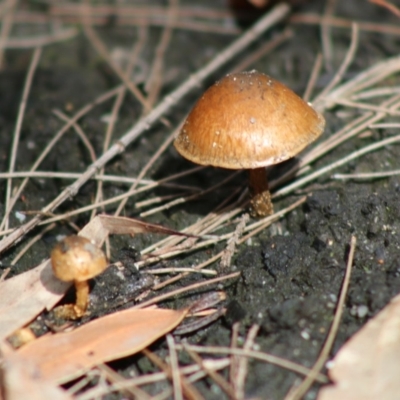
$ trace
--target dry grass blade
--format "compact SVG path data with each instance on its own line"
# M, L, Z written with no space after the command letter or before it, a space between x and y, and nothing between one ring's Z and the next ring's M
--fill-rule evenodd
M185 347L195 352L199 353L214 354L225 354L236 355L254 359L272 364L286 369L299 374L306 376L310 371L309 369L293 362L267 353L251 350L225 347L211 346L185 345L186 346L178 345L177 344L177 348L180 349L185 350ZM327 377L321 374L318 374L316 381L323 383L328 383Z
M316 362L306 378L295 391L290 393L286 398L288 400L300 400L307 392L315 380L317 375L321 370L326 362L337 334L348 290L356 245L356 237L352 235L346 271L335 314L329 333L318 358Z
M391 302L343 345L331 363L329 370L329 375L334 384L322 388L319 393L318 400L350 399L354 400L397 399L400 391L400 383L398 378L400 371L400 367L398 355L400 351L400 296L396 295Z
M182 388L181 375L179 369L179 364L177 354L176 352L174 338L170 335L166 335L167 344L169 349L169 361L171 373L171 377L173 385L174 391L174 399L179 400L183 400Z
M277 197L285 195L292 192L296 189L314 180L318 177L328 173L337 168L346 164L347 163L368 153L385 147L391 144L394 144L400 142L400 135L382 140L376 143L366 146L359 150L354 152L343 158L306 176L306 177L299 179L279 190L275 192L273 197Z
M191 350L183 344L184 348L189 355L202 369L215 383L219 385L221 389L225 392L228 397L229 398L234 400L237 399L234 389L223 377L216 372L211 369L209 369L205 366L203 361L201 357L196 353Z
M241 273L238 272L229 274L220 277L207 280L207 281L194 284L172 291L162 295L157 296L151 299L134 306L134 308L144 308L162 301L168 298L170 298L182 293L197 289L201 287L207 286L239 277Z
M188 400L203 400L203 396L183 377L182 377L180 372L176 367L174 372L172 366L168 365L155 354L148 349L144 349L143 352L151 361L161 369L162 369L165 374L170 380L174 380L174 375L179 374L179 379L181 384L177 391L174 384L174 390L173 394L178 396L178 397L182 398L182 391ZM174 381L177 381L176 376Z
M14 171L17 155L17 151L19 143L22 125L23 120L27 104L27 102L33 79L36 70L42 53L42 48L37 48L34 52L29 69L27 74L21 101L20 103L18 115L14 132L13 137L9 167L9 173ZM8 218L13 206L17 200L16 196L11 200L12 188L12 180L10 177L7 181L5 208L5 213L2 221L0 225L0 231L4 228L8 229Z
M37 365L41 377L51 382L62 383L73 379L83 374L93 367L98 364L130 355L142 350L154 341L176 327L183 319L187 313L185 309L180 311L161 309L130 309L111 314L88 323L70 332L66 332L44 336L21 348L18 352L24 359L34 361Z
M164 380L167 378L167 374L163 372L153 372L149 374L138 376L133 378L127 379L122 382L117 382L112 384L105 388L103 387L96 387L76 396L76 400L89 400L114 392L120 391L130 387L156 383ZM180 368L180 372L186 376L188 376L187 380L191 383L203 378L206 374L199 368L201 367L196 364L183 367ZM229 360L226 358L221 358L219 359L203 359L203 363L208 369L219 370L226 368L229 364ZM168 396L172 396L172 390L170 389L164 392L168 392Z
M374 172L369 173L365 173L345 174L333 174L330 179L345 180L353 179L356 180L370 180L386 178L392 176L400 175L400 170L394 170L390 171Z

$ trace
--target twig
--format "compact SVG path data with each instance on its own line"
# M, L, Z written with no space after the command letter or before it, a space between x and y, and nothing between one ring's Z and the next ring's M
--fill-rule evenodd
M237 394L237 398L240 400L245 398L244 388L245 386L245 379L247 374L248 364L248 358L244 357L239 357L238 360L237 373L234 381L235 383L235 391ZM253 349L254 342L259 330L259 326L255 324L250 328L247 337L243 347L244 351Z
M297 180L291 184L286 186L279 190L274 193L273 198L277 198L292 192L296 189L314 180L318 177L323 175L347 163L368 153L376 150L386 146L392 144L396 143L400 141L400 135L382 140L373 144L366 146L361 149L354 152L345 157L322 168L310 174L303 178Z
M145 89L148 94L148 100L151 107L156 103L162 86L162 79L164 63L164 57L170 43L173 31L173 27L177 19L179 12L179 0L169 0L169 6L166 15L167 20L158 45L155 51L155 58L149 75L145 85Z
M250 218L249 214L246 213L240 218L235 230L232 235L227 241L227 245L221 257L220 267L223 269L229 267L231 263L232 256L234 255L235 249L240 237L245 229L246 225Z
M216 278L190 285L155 297L151 299L134 306L133 308L144 308L157 303L164 300L168 298L174 297L179 294L183 293L200 288L206 286L225 281L231 279L237 278L240 274L239 272L236 272Z
M69 28L64 28L52 33L41 35L32 36L20 38L7 38L1 45L3 49L28 49L47 46L58 42L65 41L69 40L78 35L79 31L76 27L71 27Z
M172 380L174 392L174 400L183 400L183 397L181 383L181 375L179 369L178 359L177 357L175 343L174 339L172 335L168 334L166 338L169 351L169 360Z
M153 372L149 374L138 376L118 382L113 383L106 388L100 387L95 387L86 391L85 393L75 395L76 400L91 400L111 393L129 388L136 387L143 385L155 383L166 379L167 377L164 372ZM200 370L200 367L196 364L185 366L180 368L180 374L191 375L187 377L188 382L194 382L202 378L206 375L204 371ZM219 359L207 359L203 361L207 368L215 370L223 369L229 366L229 359L225 358ZM167 396L168 397L172 395L172 391L168 391Z
M17 254L12 260L10 263L11 266L14 266L33 245L37 242L43 238L44 234L55 228L56 224L49 224L36 235L30 240L28 242Z
M10 158L9 168L9 172L13 172L15 168L16 159L23 119L24 117L28 98L34 75L38 65L41 56L42 50L41 48L36 48L33 54L24 85L22 97L19 107L19 109L15 129L13 135L13 139ZM3 219L0 225L0 230L4 228L8 229L8 221L9 215L17 199L15 195L13 200L11 199L12 191L12 180L11 178L7 180L5 206L5 211Z
M328 357L335 339L339 326L350 281L356 244L356 237L352 235L351 239L350 248L346 270L334 318L329 332L323 347L316 362L302 383L295 392L292 392L290 396L288 396L286 400L300 400L306 393L314 382L316 377L323 367Z
M356 21L361 31L380 33L385 34L400 35L400 29L398 25L391 25L386 22L382 24L372 22L364 21ZM288 20L292 23L314 25L320 25L323 17L319 14L307 13L299 13L291 16ZM352 24L354 23L354 19L348 19L336 17L330 17L325 19L324 23L339 28L343 28L347 29L351 28Z
M328 93L330 93L333 89L342 79L344 75L350 64L353 60L357 49L359 37L359 31L358 26L355 22L352 26L352 30L351 41L350 46L342 63L338 70L331 81L323 90L317 97L313 102L314 107L319 110L322 110L321 104Z
M232 173L226 178L214 185L200 192L183 197L181 197L163 205L141 213L140 216L142 217L146 217L161 211L169 209L174 206L188 202L196 199L207 194L224 185L236 177L241 171L237 171Z
M331 32L331 26L325 21L328 21L330 17L334 15L335 8L337 4L337 0L327 0L321 21L321 33L322 51L323 51L325 67L327 71L332 71L333 67L332 63L333 59L333 54L334 52L332 47Z
M178 392L180 392L180 387L185 394L185 398L189 400L204 400L200 393L191 385L187 382L186 378L182 377L180 371L177 369L175 369L175 373L179 373L181 384ZM174 382L174 372L170 366L169 366L155 354L148 350L149 349L145 349L141 351L156 365L161 369L162 369L166 376ZM184 397L182 396L179 398L181 399ZM175 385L174 388L175 390Z
M201 368L216 384L220 386L220 387L227 395L230 399L235 400L237 399L236 395L233 389L229 383L220 375L215 371L211 369L207 368L199 355L191 350L190 348L186 346L186 343L183 343L182 345L184 349L189 355Z
M289 39L293 37L293 30L287 27L283 32L275 36L261 47L245 57L243 61L237 64L231 71L232 73L236 72L240 72L245 70L248 68L261 58L273 51L283 43Z
M347 180L351 179L360 180L367 180L380 179L388 177L400 175L400 170L394 170L390 171L375 172L365 173L343 174L335 174L331 176L331 179L342 180Z
M398 17L400 17L400 8L399 8L393 4L385 0L369 0L369 2L376 4L387 9L391 12Z
M308 102L310 100L312 92L316 82L321 70L323 58L321 53L319 53L316 58L314 63L310 77L308 81L306 89L303 96L303 99Z
M103 146L103 153L107 151L110 146L111 140L112 135L117 121L119 112L126 94L126 87L122 87L114 102L112 109L111 116L107 128L105 135ZM129 59L127 67L125 72L127 76L130 76L137 62L139 55L143 48L145 44L147 35L147 29L141 27L138 32L138 39L134 45L131 53ZM98 181L95 199L95 203L100 202L103 198L103 185L102 181ZM100 176L104 174L104 165L99 172ZM93 218L97 209L97 208L92 210L91 218ZM106 245L108 249L109 246L109 241L107 238ZM137 184L139 183L139 179L134 182Z
M272 364L305 376L306 376L311 370L303 366L282 358L270 354L257 351L253 350L247 350L236 348L223 347L213 346L207 346L191 345L187 344L186 347L194 351L199 353L214 354L223 354L236 355L251 358ZM329 381L325 375L318 373L316 380L321 383L326 383ZM177 344L176 347L178 349L185 349L182 345Z
M95 31L92 26L91 19L90 6L89 2L86 0L83 3L85 7L82 10L83 27L84 31L90 42L98 53L104 58L119 78L135 97L144 107L146 109L150 109L150 105L149 103L134 83L120 67L112 58L109 53L105 45Z
M2 19L0 35L0 70L4 69L3 68L3 64L4 56L5 44L10 33L12 29L15 14L18 3L18 0L6 0L5 8L7 12Z

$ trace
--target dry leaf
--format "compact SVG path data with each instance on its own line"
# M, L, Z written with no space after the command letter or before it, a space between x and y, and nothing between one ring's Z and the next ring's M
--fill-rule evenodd
M45 309L51 309L58 303L70 286L72 284L63 282L55 278L51 269L50 261L48 260L31 270L10 279L0 282L0 340L4 340L15 331L28 323ZM130 234L154 232L166 234L177 235L190 236L161 226L144 222L139 220L123 217L116 217L104 215L98 215L87 224L79 233L79 235L86 237L93 241L97 246L101 246L104 241L109 234Z
M111 216L105 214L97 216L101 221L103 227L109 230L110 234L129 234L133 235L139 233L157 233L162 234L182 236L189 237L194 237L198 238L200 236L189 234L184 233L164 227L161 225L148 223L137 219L123 217L119 217Z
M187 310L145 309L130 309L111 314L88 323L70 332L44 336L24 346L18 351L19 355L36 363L41 377L51 382L62 383L78 377L96 365L136 353L176 327L187 314Z
M318 400L375 400L379 399L390 400L399 400L400 394L400 295L398 295L378 314L372 319L341 348L333 361L333 366L329 371L330 377L336 384L324 387L319 392Z
M29 400L72 400L72 397L54 384L43 379L38 372L38 368L34 361L26 359L14 351L10 350L4 344L1 346L2 356L2 365L0 386L4 395L4 400L17 400L26 399L29 392Z
M62 282L54 277L49 259L35 268L10 279L0 282L0 340L4 340L16 330L28 323L40 313L43 309L53 307L61 298L69 287L69 283Z

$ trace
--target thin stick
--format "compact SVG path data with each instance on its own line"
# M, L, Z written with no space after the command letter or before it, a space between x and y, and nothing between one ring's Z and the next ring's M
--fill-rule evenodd
M310 100L312 92L316 82L321 70L323 58L321 53L319 53L315 59L311 74L307 84L307 86L303 96L303 99L308 102Z
M332 63L333 59L333 54L334 52L332 47L331 32L331 26L324 21L328 20L333 15L336 7L337 0L327 0L325 8L323 15L321 19L321 25L322 27L321 32L321 36L322 48L324 57L325 67L327 71L332 71L333 67Z
M244 399L245 397L244 389L245 385L245 379L247 374L248 366L248 358L244 357L240 357L238 360L237 373L234 381L235 383L235 387L238 399ZM254 344L254 342L259 330L259 326L255 324L249 329L245 343L243 347L244 350L251 350Z
M310 174L303 178L297 180L291 184L284 187L273 194L273 198L278 198L282 196L292 192L296 189L304 185L309 182L313 181L317 178L347 163L368 153L376 150L386 146L392 144L396 143L400 141L400 135L380 141L365 147L352 153L345 157L318 170L311 174Z
M13 26L14 18L16 10L18 4L18 0L6 0L5 5L7 12L2 19L0 37L0 70L4 69L3 68L4 52L5 48L4 44L5 44Z
M352 30L351 41L350 46L342 63L338 70L331 81L323 90L317 97L313 102L315 108L319 110L321 105L321 101L325 98L327 94L331 92L334 87L340 82L348 68L350 64L353 60L358 46L359 38L359 29L357 24L353 22L352 26Z
M166 150L169 146L173 140L176 134L181 128L183 122L181 122L176 130L173 131L164 141L161 145L156 152L142 169L139 174L136 181L131 185L130 191L135 190L139 181L143 178L151 167L160 157ZM126 204L129 198L124 198L119 205L114 215L119 215Z
M232 386L219 374L215 371L206 367L201 357L196 353L186 346L186 342L182 344L183 347L189 355L201 368L216 384L220 386L220 387L227 395L229 399L235 400L237 399L236 395Z
M124 100L126 93L126 87L123 87L118 95L115 100L112 108L111 117L109 121L105 135L103 146L103 153L107 151L110 145L112 136L118 117L119 112ZM143 48L145 44L147 35L147 29L141 28L139 31L139 37L132 50L126 70L126 75L130 76L137 62L139 55ZM100 180L97 185L96 195L94 203L100 202L103 198L103 184ZM91 214L91 218L94 218L97 209L93 209ZM99 172L100 176L104 174L104 165ZM109 239L107 237L106 245L109 249Z
M179 189L183 189L193 191L201 191L201 189L197 187L172 183L167 182L198 172L205 167L199 166L180 172L182 173L172 175L158 181L147 179L139 179L135 177L131 177L114 175L95 175L90 179L123 184L131 184L136 182L140 185L152 187L148 189L154 188L156 186L162 186ZM10 173L0 173L0 179L17 178L27 178L50 179L67 179L74 180L80 177L81 173L67 172L39 171L17 171Z
M400 17L400 8L389 2L384 0L368 0L372 3L374 3L389 10L391 12L398 17Z
M400 29L398 25L385 23L381 24L372 22L364 21L366 22L361 21L356 23L358 23L361 31L380 33L385 34L400 35ZM292 15L289 19L289 22L297 24L320 25L323 17L319 14L315 13L300 13ZM336 17L330 17L325 19L324 23L334 27L341 28L350 29L355 20L351 19L348 19Z
M169 46L172 37L173 27L177 19L179 12L179 0L169 0L169 5L166 16L167 20L158 45L155 51L155 58L148 78L145 87L146 92L149 93L148 100L151 107L155 104L159 96L161 90L164 65L164 58Z
M53 113L59 118L63 121L67 123L71 123L72 128L74 129L78 136L81 140L84 146L87 150L89 154L89 156L92 162L96 162L96 156L95 151L90 141L85 133L81 127L77 122L72 122L70 118L65 114L59 110L53 110Z
M186 267L167 267L169 268L152 269L148 269L146 270L146 274L152 274L156 275L161 274L168 274L180 272L197 273L198 273L206 275L217 275L217 272L213 270L204 269L200 270L196 270L192 268Z
M138 376L118 382L113 383L106 388L97 386L81 394L75 394L73 391L71 394L75 395L77 400L92 400L111 393L114 392L142 385L146 385L159 382L166 379L167 375L163 372L153 372L149 374ZM185 366L180 368L181 374L188 375L192 374L186 378L190 383L202 378L206 375L196 363L191 365ZM207 368L215 370L223 369L229 366L229 359L225 358L220 358L222 359L214 360L208 359L203 361ZM172 394L171 392L168 396Z
M37 242L43 238L44 234L45 234L49 231L55 228L56 224L54 223L50 224L43 229L36 235L30 240L28 242L17 254L12 260L10 263L11 267L12 266L16 265L17 263L29 249L30 248Z
M86 0L84 2L84 8L82 13L83 19L83 29L86 35L90 42L98 53L107 61L108 65L112 68L115 73L124 84L131 92L138 101L142 104L145 109L150 109L150 105L149 103L134 83L129 77L121 68L111 57L107 48L103 42L92 27L91 18L90 7L90 3Z
M87 105L77 112L73 118L71 118L70 122L58 131L42 152L31 168L31 171L35 171L56 143L62 136L73 125L71 124L75 122L84 115L97 105L107 100L111 97L115 95L119 88L113 89L107 92L94 101L94 102ZM24 188L28 182L29 178L26 178L20 185L9 205L10 211L18 199ZM23 235L26 228L30 224L36 225L40 219L40 218L36 221L35 219L29 222L15 230L12 232L18 237ZM49 211L53 211L53 208L48 210ZM21 228L23 232L19 232ZM9 245L13 244L11 241ZM81 177L81 174L78 175ZM27 229L30 230L31 228Z
M224 185L236 177L240 171L237 171L232 173L226 178L214 185L200 192L183 197L181 197L163 205L141 213L140 216L142 217L146 217L155 213L165 210L169 209L174 206L188 202L196 199L207 194Z
M16 160L22 124L24 117L28 98L35 72L37 68L42 52L42 48L36 48L33 54L25 81L21 102L20 102L16 125L13 135L13 139L10 158L9 168L9 172L14 172ZM0 225L0 230L4 228L8 229L8 218L14 204L11 200L12 186L12 179L8 179L6 188L5 209L5 213L1 224Z
M324 365L328 357L337 334L341 318L343 313L344 305L349 285L356 245L356 236L351 236L350 248L345 275L340 293L334 318L329 332L323 347L316 362L302 383L286 400L300 400L304 396L311 386Z
M123 384L128 380L120 374L114 371L112 368L105 364L101 364L97 366L100 371L106 375L106 379L112 384ZM121 392L126 395L126 394L131 395L138 399L143 400L151 400L151 396L149 395L143 390L132 384L128 387L125 387ZM77 394L68 392L72 395Z
M296 373L306 376L310 371L310 369L291 361L284 359L280 357L265 353L253 350L247 350L238 348L234 348L214 346L206 346L192 345L186 344L185 347L189 348L194 351L199 353L214 354L223 354L236 355L251 358L272 364ZM326 383L329 381L325 375L319 373L317 376L316 381L322 383ZM177 344L175 348L185 350L184 346Z
M216 278L212 279L202 282L190 285L183 288L172 291L155 297L147 301L140 303L132 308L144 308L157 303L164 300L168 298L174 297L179 294L183 293L200 288L206 286L225 281L231 279L237 278L240 274L240 272L236 272Z
M339 105L343 105L350 108L355 108L365 110L378 112L382 112L389 115L395 116L399 116L400 112L398 111L391 110L390 108L383 107L382 105L376 106L374 105L357 102L351 101L343 98L337 98L339 99L335 99L335 104Z
M180 380L181 384L180 386L185 395L185 398L189 400L204 400L200 393L191 385L187 381L181 374L180 370L175 370L175 372L178 372L180 376ZM168 378L172 380L174 379L173 374L172 368L170 367L154 353L147 349L141 351L157 366L162 369L165 374ZM183 397L181 395L181 400Z
M182 388L181 379L181 374L179 369L178 358L176 353L175 342L173 337L170 333L166 337L169 353L169 361L172 381L173 385L174 393L174 400L183 400Z
M393 176L400 175L400 169L398 170L387 171L377 172L365 173L343 174L333 174L330 179L343 180L347 180L351 179L360 180L367 180L380 179Z
M231 360L229 372L229 379L231 383L231 384L235 385L235 380L237 375L238 365L240 358L240 357L233 355L232 354L230 358ZM238 348L238 341L240 325L240 322L234 322L234 323L231 329L231 335L230 348Z
M261 58L273 51L283 43L294 36L292 29L286 28L283 32L275 36L261 47L245 57L243 61L237 64L231 71L232 73L236 72L240 72L245 70L248 68Z

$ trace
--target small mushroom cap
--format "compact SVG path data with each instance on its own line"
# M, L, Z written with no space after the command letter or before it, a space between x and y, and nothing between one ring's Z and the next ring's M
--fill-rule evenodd
M108 265L104 252L96 246L88 239L81 236L72 235L65 238L54 247L51 253L51 259L53 271L56 277L63 281L85 281L101 273Z
M229 74L209 88L198 101L187 118L173 145L181 155L194 163L232 169L254 169L278 163L296 155L323 132L326 120L306 102L284 85L264 74L254 71Z

